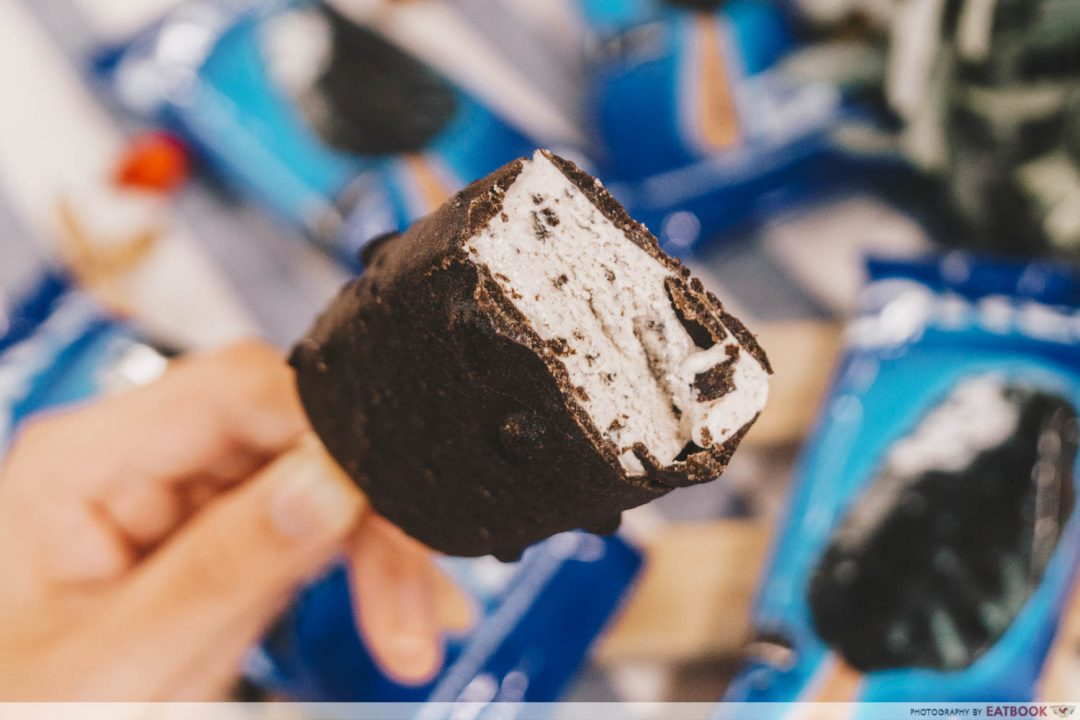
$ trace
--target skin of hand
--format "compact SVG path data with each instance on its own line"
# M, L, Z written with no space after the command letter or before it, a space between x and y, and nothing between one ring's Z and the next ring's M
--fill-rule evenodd
M239 674L242 660L303 584L319 577L336 560L343 558L349 568L358 626L371 652L390 675L406 683L428 680L442 661L442 633L468 625L469 603L434 565L431 552L367 509L366 500L353 485L294 448L309 429L295 391L293 375L276 350L252 341L175 362L159 382L111 396L86 407L32 419L18 435L0 470L0 700L210 700L224 698Z

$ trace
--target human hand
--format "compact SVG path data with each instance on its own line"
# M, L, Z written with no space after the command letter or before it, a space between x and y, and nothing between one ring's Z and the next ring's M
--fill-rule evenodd
M308 430L289 369L275 350L248 342L217 353L176 361L162 380L79 409L31 421L17 439L0 476L0 700L185 700L222 698L238 675L242 658L305 582L318 577L337 556L346 555L359 623L371 651L390 674L407 682L429 678L441 661L441 632L468 622L468 604L431 562L431 553L367 509L364 497L338 471L323 469L320 451L298 443Z

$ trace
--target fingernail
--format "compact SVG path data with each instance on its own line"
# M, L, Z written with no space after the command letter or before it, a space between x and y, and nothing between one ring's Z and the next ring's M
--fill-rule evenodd
M297 452L278 461L280 466L274 470L285 478L273 497L270 508L270 519L275 528L284 536L297 539L311 540L338 536L351 527L359 511L360 503L358 491L327 470L324 465L307 453Z

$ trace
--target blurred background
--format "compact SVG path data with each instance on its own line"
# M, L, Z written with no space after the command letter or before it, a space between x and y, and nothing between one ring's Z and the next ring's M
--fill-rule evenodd
M373 238L408 226L469 182L538 147L552 148L596 174L761 340L776 368L770 403L720 482L683 490L629 514L614 538L569 534L544 542L512 566L486 559L444 561L482 610L477 627L455 639L446 667L428 687L403 687L380 674L353 630L340 571L309 589L250 657L241 696L334 700L969 700L1064 700L1080 698L1080 525L1073 515L1077 407L1080 403L1080 287L1072 264L1080 254L1080 4L1067 0L340 0L330 2L145 0L3 0L0 19L0 441L31 413L146 379L160 369L160 357L259 333L286 351L345 280L362 270L358 253ZM978 430L990 415L1002 432Z

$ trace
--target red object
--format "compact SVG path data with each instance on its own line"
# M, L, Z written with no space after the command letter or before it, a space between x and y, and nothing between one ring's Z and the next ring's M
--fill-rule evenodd
M161 131L145 133L134 137L129 143L116 170L114 181L117 186L169 194L183 184L189 176L190 170L189 152L185 144L175 136Z

